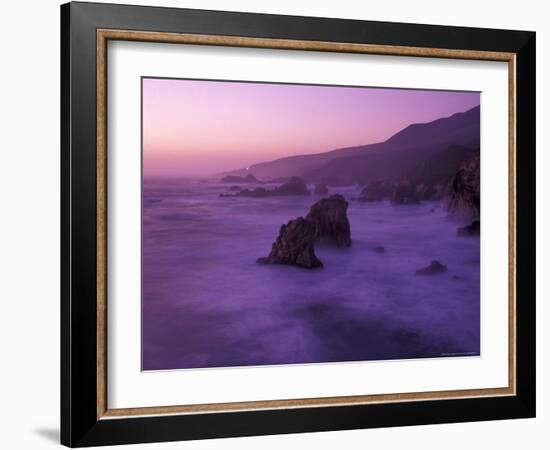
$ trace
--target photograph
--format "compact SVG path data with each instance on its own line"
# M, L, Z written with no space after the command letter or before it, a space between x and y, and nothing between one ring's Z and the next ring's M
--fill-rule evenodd
M537 144L538 80L537 46L549 44L540 33L544 14L534 6L494 15L494 7L444 9L431 5L385 4L338 3L323 9L288 3L243 2L228 9L210 2L121 4L104 2L67 2L53 9L45 1L30 17L35 30L11 45L21 70L5 71L23 83L6 82L10 115L22 118L21 127L9 127L5 154L22 160L7 164L7 211L14 212L6 262L23 268L22 277L6 277L16 301L28 286L37 302L9 301L23 309L6 317L31 317L25 350L9 344L7 361L18 366L5 410L22 421L9 428L8 440L35 449L58 442L70 448L133 444L198 445L262 448L334 448L334 443L415 448L465 448L488 439L504 450L521 448L525 436L542 436L539 372L537 313L538 305L537 257L548 233L537 233L537 175L546 155ZM58 58L58 69L36 78L36 66ZM40 298L53 282L58 308ZM10 320L9 337L22 336L21 320ZM20 396L29 389L39 403L30 409ZM45 108L29 108L25 98L41 99ZM48 152L52 138L59 140L59 157ZM37 255L38 239L45 245L42 261ZM35 383L37 368L47 377Z
M480 92L409 89L401 87L346 86L173 78L141 77L142 156L142 371L163 370L469 357L480 357Z

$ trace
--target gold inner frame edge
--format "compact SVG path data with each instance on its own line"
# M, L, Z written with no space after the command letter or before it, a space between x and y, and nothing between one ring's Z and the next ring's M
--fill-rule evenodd
M96 55L97 109L97 215L96 219L97 235L97 420L113 419L125 417L227 412L336 406L413 401L509 396L516 395L516 172L515 168L516 150L515 136L516 124L516 53L486 51L331 42L242 37L234 36L169 33L108 29L98 29L96 33L97 41ZM509 143L508 148L509 204L509 298L508 387L493 388L385 394L250 401L238 402L108 409L107 400L107 189L107 44L109 40L225 46L256 48L371 54L399 56L483 60L508 62L509 79Z

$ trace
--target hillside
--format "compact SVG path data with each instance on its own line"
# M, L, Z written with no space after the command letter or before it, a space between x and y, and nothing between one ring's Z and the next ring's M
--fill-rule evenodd
M426 123L410 125L397 133L384 142L337 149L323 153L288 157L252 165L246 173L250 173L259 178L273 178L295 176L302 176L307 182L321 182L331 185L361 183L378 179L394 179L402 176L433 154L456 146L474 149L479 147L480 128L479 123L480 106L467 111Z

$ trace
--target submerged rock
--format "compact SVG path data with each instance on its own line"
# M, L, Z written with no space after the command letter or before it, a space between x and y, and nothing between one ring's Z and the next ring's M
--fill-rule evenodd
M338 193L327 198L321 199L312 206L306 218L314 224L315 228L315 241L326 240L333 243L339 247L347 247L351 246L351 240L350 225L347 214L348 203L343 196Z
M463 163L451 183L449 190L449 196L447 204L448 210L452 215L463 217L468 217L474 219L479 219L480 209L480 156L476 155Z
M229 191L241 191L242 189L241 187L237 185L234 185L228 188Z
M433 260L430 265L423 268L419 269L416 271L416 275L433 275L441 273L447 272L447 267L436 260Z
M480 234L480 221L476 220L471 223L471 224L457 229L457 235L461 237L474 236L479 236Z
M266 257L257 259L257 263L262 264L283 264L297 266L307 268L318 268L323 266L322 262L316 256L314 250L315 234L316 228L312 221L299 217L281 226L279 235L273 244L270 254Z
M415 187L408 182L404 182L398 184L394 189L391 201L394 204L407 205L414 204L418 204L420 201Z
M385 247L383 246L377 246L373 248L374 252L379 253L384 253L385 251Z
M317 195L327 195L328 193L328 188L325 184L319 183L315 185L314 192Z

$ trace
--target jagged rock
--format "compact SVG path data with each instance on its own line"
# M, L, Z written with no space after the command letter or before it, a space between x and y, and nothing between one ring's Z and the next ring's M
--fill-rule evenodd
M327 195L328 193L328 188L325 184L319 183L315 185L314 192L317 195Z
M312 206L306 218L312 222L315 226L315 241L327 240L335 244L340 247L347 247L351 246L350 226L347 214L348 203L343 196L338 193L327 198L321 199Z
M436 260L433 260L430 265L420 269L416 270L416 275L433 275L441 273L447 272L447 267Z
M417 195L416 190L414 186L407 182L402 182L395 187L391 201L393 204L408 205L413 204L417 204L420 202Z
M386 200L391 198L393 190L392 184L388 182L375 181L367 184L363 189L359 195L357 201L368 202L373 202Z
M463 163L450 185L448 203L447 202L448 211L453 215L462 217L466 217L474 219L479 219L480 209L480 156L476 155Z
M457 235L462 237L471 236L479 236L480 234L480 221L475 220L471 224L457 229Z
M256 260L260 264L281 264L292 265L307 268L317 268L323 266L322 262L316 256L314 250L315 234L316 228L314 223L302 217L299 217L281 226L279 235L273 244L269 256Z

